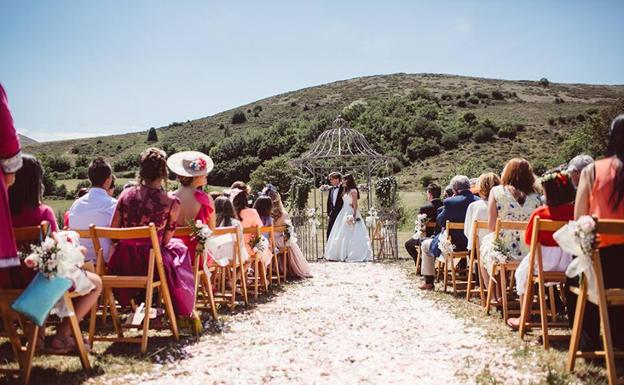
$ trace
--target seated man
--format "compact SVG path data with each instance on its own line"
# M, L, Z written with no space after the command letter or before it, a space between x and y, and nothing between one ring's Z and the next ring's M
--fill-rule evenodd
M437 210L444 204L440 198L441 192L441 187L434 183L427 185L427 198L430 203L423 206L419 209L419 214L426 214L428 218L428 221L432 221L436 219L437 215ZM405 247L408 253L413 259L416 264L417 257L416 246L420 246L421 240L410 238L405 244ZM428 228L426 230L426 236L431 237L434 233L434 229Z
M88 228L92 224L99 226L109 227L117 204L117 200L111 197L108 192L113 180L113 176L112 169L109 163L102 158L95 158L88 167L88 176L91 183L91 187L88 192L74 202L69 211L69 229L83 230ZM87 251L85 262L96 262L96 257L91 240L81 240L81 245L85 246ZM108 261L108 253L110 245L110 240L105 239L101 239L101 244L105 260Z
M470 181L466 176L458 175L451 180L451 186L453 190L454 196L445 199L443 207L437 218L437 223L439 227L444 227L447 221L464 223L468 206L479 198L475 197L470 190ZM423 252L422 255L422 274L425 279L419 289L428 290L434 290L434 260L442 254L438 247L440 233L434 237L423 241L421 248ZM462 230L451 230L451 237L456 251L466 250L467 244L467 239Z

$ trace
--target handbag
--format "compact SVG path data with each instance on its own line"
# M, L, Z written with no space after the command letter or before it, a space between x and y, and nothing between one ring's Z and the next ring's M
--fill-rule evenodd
M28 286L11 306L13 310L24 315L30 320L40 326L43 326L49 314L55 305L71 287L72 283L70 279L61 277L47 278L42 273L38 273Z

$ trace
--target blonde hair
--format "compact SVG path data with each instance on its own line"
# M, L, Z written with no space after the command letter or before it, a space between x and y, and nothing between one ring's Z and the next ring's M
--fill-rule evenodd
M501 181L499 176L492 172L488 172L490 173L485 173L480 176L477 183L478 189L478 193L481 198L485 200L488 200L491 189L496 186L500 185Z
M285 209L282 202L280 194L276 191L272 190L268 190L270 191L267 191L267 196L272 200L273 206L271 215L274 220L278 219L285 213Z

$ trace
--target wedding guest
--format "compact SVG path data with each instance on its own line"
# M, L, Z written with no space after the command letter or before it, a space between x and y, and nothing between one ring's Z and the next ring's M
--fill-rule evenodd
M471 178L470 181L470 190L474 195L479 196L479 189L478 182L479 178Z
M305 257L297 244L295 236L292 229L289 229L291 238L290 242L286 242L284 233L275 233L275 240L276 246L280 249L287 247L289 251L287 254L288 258L287 262L288 276L297 279L311 278L312 277L309 265ZM280 194L276 191L274 187L269 185L263 191L272 201L272 211L271 215L275 226L290 226L290 218L283 205Z
M488 204L488 211L489 215L488 226L491 233L484 237L481 246L482 265L485 267L481 273L484 278L484 282L488 282L495 263L494 254L495 227L498 218L507 221L527 221L531 215L541 204L540 198L536 190L536 180L531 165L527 160L520 158L514 158L507 163L502 173L501 184L491 189ZM524 235L524 231L508 230L501 230L498 237L505 250L505 254L511 259L520 260L526 256L529 250L522 240ZM500 293L500 287L496 289ZM496 294L498 299L500 294Z
M217 198L223 196L224 194L223 192L217 191L212 191L210 192L209 193L210 197L214 200L212 201L216 201Z
M88 175L91 186L87 193L75 201L70 208L68 212L68 228L73 229L88 229L92 224L98 226L106 227L110 225L117 204L117 200L108 194L113 178L112 167L105 159L98 157L91 162L88 168ZM83 239L80 244L87 248L87 254L85 260L95 262L96 256L91 239ZM105 261L108 262L109 252L111 242L108 238L100 241Z
M237 216L233 205L229 198L224 196L220 196L215 199L214 204L215 204L216 220L217 227L227 227L240 225L240 221L239 221Z
M481 175L478 179L477 185L478 195L480 199L470 204L468 207L464 224L464 233L468 241L467 246L467 250L472 250L473 244L473 224L475 220L480 221L488 221L489 217L488 212L488 201L491 189L496 186L500 185L500 177L494 173L490 172ZM478 233L479 245L483 237L488 233L488 229L480 229Z
M11 213L9 206L9 200L7 191L10 185L14 184L15 174L22 166L22 156L19 138L16 132L11 114L9 108L7 96L4 89L0 83L0 138L3 138L0 142L0 275L5 268L20 265L20 260L16 248L14 235L12 230ZM0 286L5 284L0 280Z
M582 154L573 158L568 164L567 170L571 177L575 187L578 186L581 173L583 169L594 162L594 159L588 155Z
M49 222L51 233L59 230L53 210L48 206L42 204L43 190L43 178L44 170L39 161L31 155L23 154L23 165L17 172L15 176L15 182L9 190L9 196L13 225L16 227L37 226L43 221ZM85 278L91 282L93 289L88 293L73 300L75 313L79 321L83 318L97 301L102 287L101 280L98 275L88 272L83 272ZM77 350L68 318L64 318L58 329L50 347L57 352L63 353ZM36 274L35 270L29 268L23 265L9 269L2 269L2 273L10 271L10 277L1 277L10 279L11 284L8 288L25 289ZM39 333L37 346L42 348L44 333ZM7 280L2 279L3 286Z
M261 218L256 210L248 207L248 190L247 185L242 182L235 182L235 185L239 187L231 190L229 198L233 205L238 219L243 227L258 227L263 226ZM253 255L254 253L251 246L249 244L250 240L254 237L252 234L245 234L243 238L246 249L249 255ZM270 262L270 260L264 262L266 267Z
M574 216L574 203L576 191L571 178L565 171L544 175L540 181L544 191L546 204L536 209L531 216L525 234L524 241L527 246L531 246L534 218L538 217L543 220L566 221L572 220ZM561 249L553 238L553 232L539 231L538 236L541 247L543 271L564 271L572 260L572 256ZM528 279L529 264L530 258L526 255L515 272L516 286L516 291L520 297L520 303L522 303ZM519 328L520 318L511 318L507 320L507 324L514 329Z
M257 212L262 222L263 226L269 226L273 224L273 220L271 215L273 207L273 203L270 197L265 195L261 195L263 196L258 197L254 203L253 207Z
M177 178L180 183L180 188L176 190L174 194L180 201L180 211L177 220L178 226L188 226L190 222L200 221L205 224L213 231L216 226L216 218L213 199L201 189L207 184L207 176L214 166L212 159L208 156L200 152L194 151L186 151L171 155L167 160L167 165L171 171L177 175ZM193 265L195 262L197 241L187 236L180 238L188 248ZM212 265L212 259L209 255L208 265ZM200 260L200 266L203 266L203 260Z
M443 200L447 199L453 196L454 194L454 193L453 189L451 185L448 185L445 189L444 193Z
M73 200L77 200L85 195L86 195L89 190L88 189L83 187L79 189L76 193ZM64 213L63 220L63 229L65 230L69 228L69 216L70 214L69 209Z
M443 206L443 202L440 198L441 192L441 187L434 183L432 183L427 186L427 197L428 203L419 209L419 214L427 214L427 221L434 221L437 217L437 210ZM416 247L420 245L421 241L420 239L415 239L411 238L405 242L405 248L416 264L418 253L417 255ZM432 236L435 230L431 228L426 228L426 237Z
M464 222L468 206L477 199L470 191L470 183L468 177L461 175L456 175L451 181L451 185L453 192L453 196L444 200L442 209L437 218L437 224L442 228L446 225L446 221L457 222ZM422 257L422 274L424 277L424 282L419 288L423 290L434 290L434 260L442 254L439 248L438 249L440 233L431 239L426 239L422 244L421 249L423 250ZM450 234L456 251L466 250L467 240L465 236L461 230L451 230Z
M117 178L116 177L113 173L112 176L112 180L110 185L107 191L110 197L114 197L115 193L116 183Z
M166 153L158 148L149 148L140 155L139 185L124 190L120 195L112 221L111 227L121 228L143 226L154 223L158 231L165 273L175 312L180 317L186 317L200 322L194 310L195 294L194 277L187 247L178 239L172 238L180 211L180 201L175 195L167 192L162 188L167 179ZM147 274L151 245L149 240L141 241L133 240L127 241L121 240L113 247L108 266L109 273L120 275L140 276ZM137 289L121 289L116 295L118 301L123 305L129 305L131 299L144 297L145 292Z
M599 160L585 168L581 173L575 204L575 220L584 215L592 215L599 219L624 220L624 115L620 115L613 120L610 129L606 158ZM620 235L600 236L599 244L600 252L600 262L602 267L604 284L606 289L624 287L624 257L624 236ZM600 337L600 321L597 305L587 302L582 328L580 347L584 351L601 349L602 341ZM618 349L624 348L624 318L624 307L609 307L609 317L614 347ZM577 296L568 291L566 295L570 322L574 321L574 311L576 307ZM578 286L578 279L569 279L567 287Z

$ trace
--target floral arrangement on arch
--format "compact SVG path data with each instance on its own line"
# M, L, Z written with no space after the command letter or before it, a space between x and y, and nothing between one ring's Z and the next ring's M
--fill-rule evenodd
M376 227L377 222L379 218L377 209L373 207L371 207L368 212L368 216L366 218L366 225L368 228L372 228Z
M305 179L296 177L298 178L293 179L289 192L290 197L289 202L290 208L298 212L305 210L308 202L308 196L310 191L312 187L312 183Z
M421 240L425 238L426 236L426 225L428 221L428 217L427 214L418 214L416 219L415 222L414 234L413 234L412 238L416 240Z
M322 192L326 192L330 190L332 186L331 186L327 184L323 184L319 186L319 190Z
M294 230L294 227L290 219L285 220L284 239L285 244L284 242L285 247L291 247L297 244L297 239L298 241L296 234Z
M387 177L379 178L375 184L375 191L377 199L380 205L385 208L389 208L393 207L396 203L397 199L397 182L395 176L389 176Z

